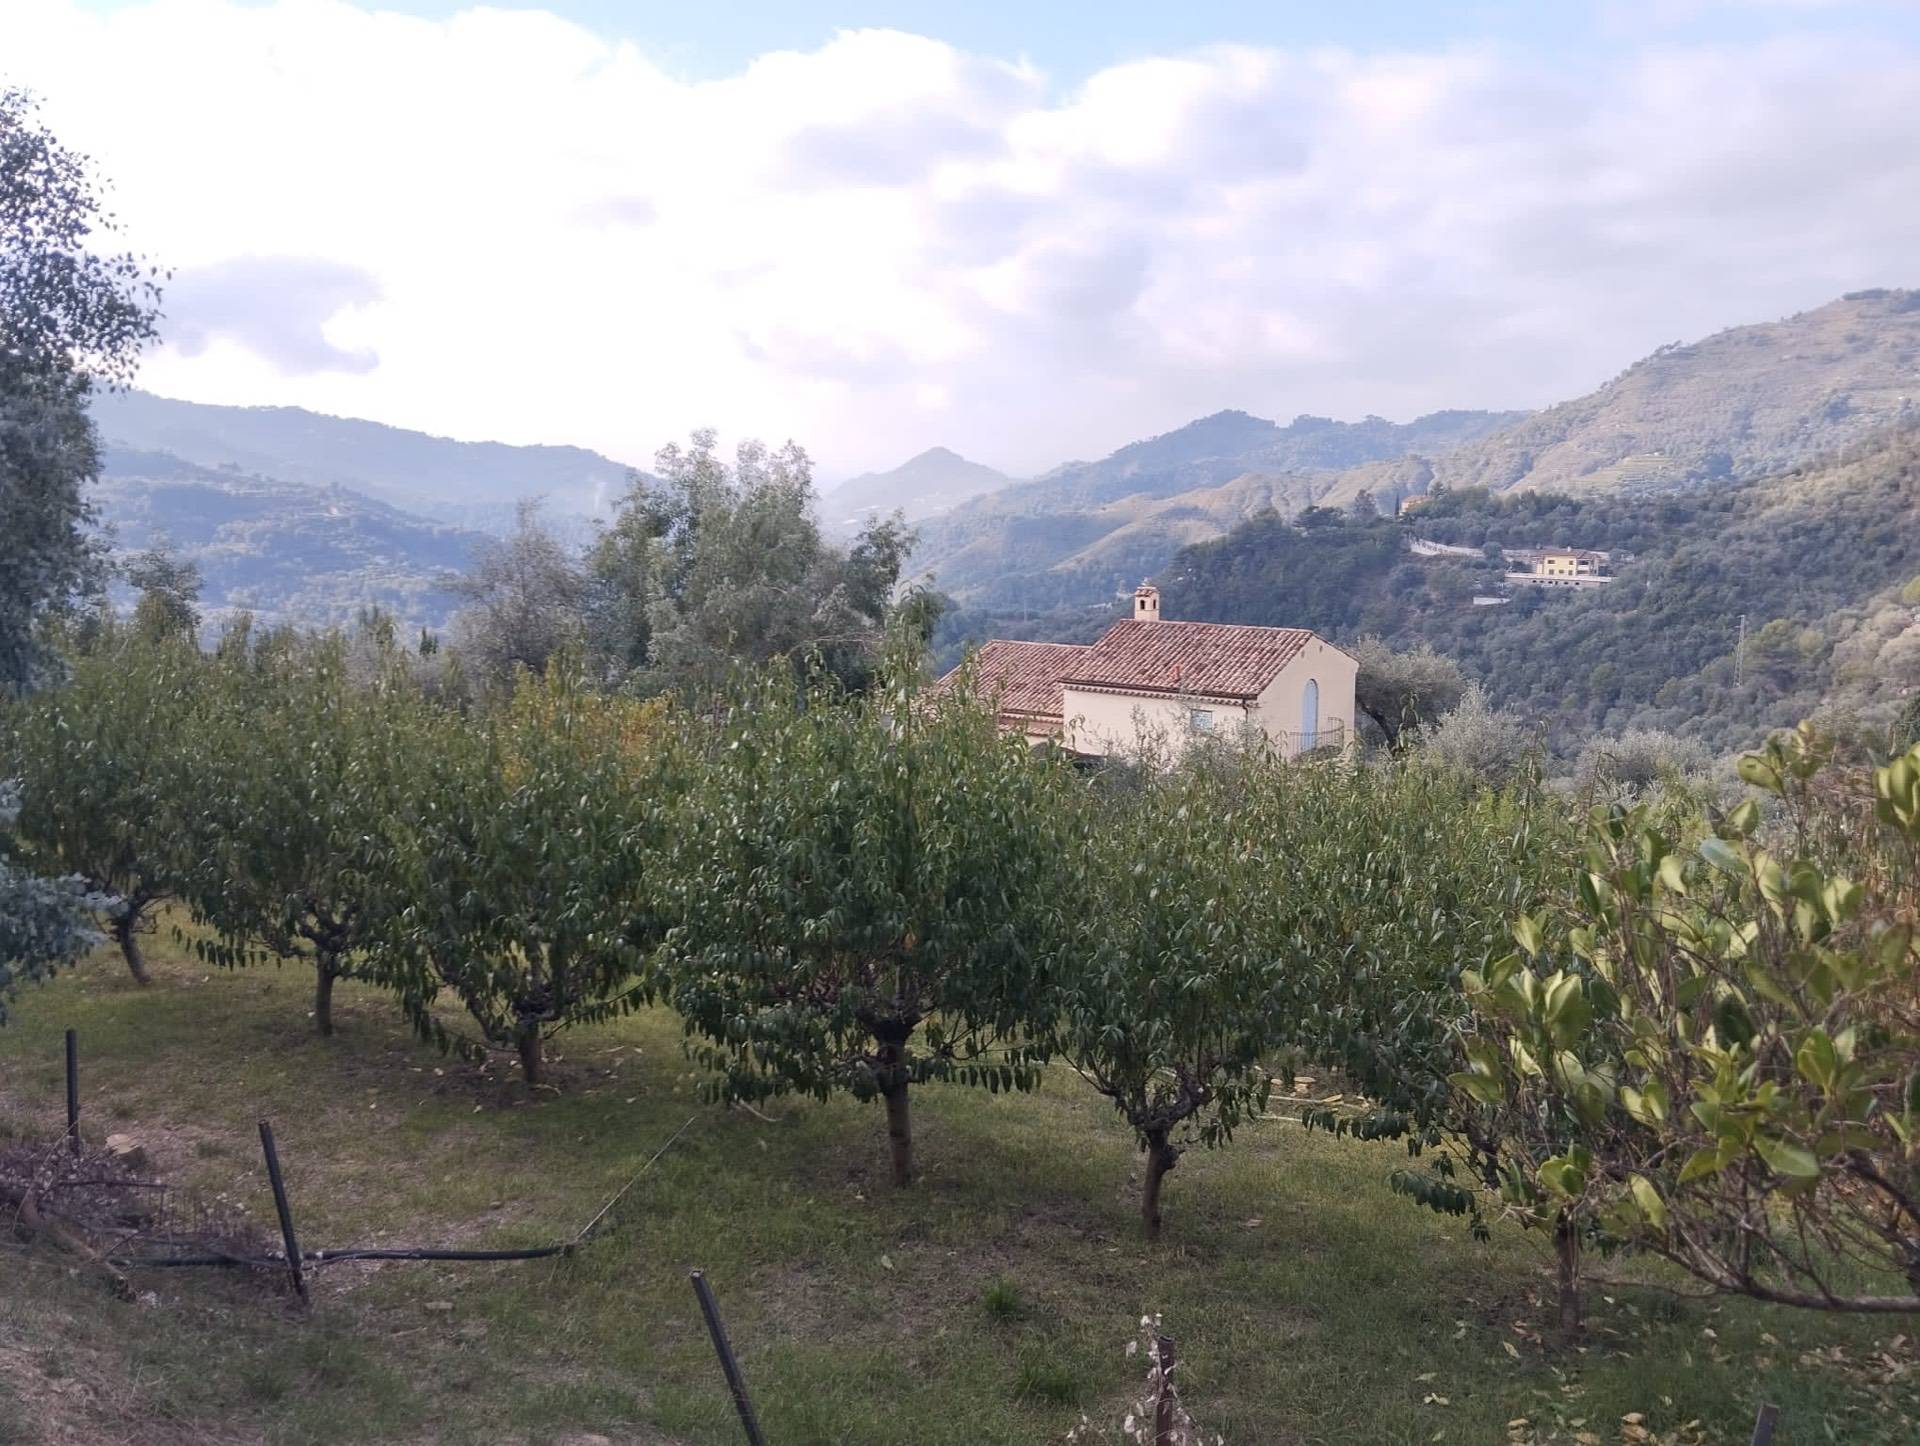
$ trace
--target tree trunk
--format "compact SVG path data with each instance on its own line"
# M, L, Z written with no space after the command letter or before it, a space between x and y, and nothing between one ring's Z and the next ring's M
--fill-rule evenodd
M1570 1340L1579 1338L1583 1332L1583 1318L1580 1285L1580 1241L1577 1226L1564 1212L1555 1220L1556 1273L1558 1290L1558 1316L1561 1333Z
M334 1032L332 1001L334 983L338 976L338 968L334 955L322 953L317 957L314 1014L316 1031L323 1037L331 1037Z
M1147 1138L1147 1170L1142 1199L1142 1215L1146 1238L1150 1241L1159 1241L1163 1222L1160 1206L1161 1192L1165 1175L1177 1165L1180 1151L1170 1144L1167 1131L1149 1131Z
M908 1084L903 1078L895 1087L884 1094L890 1150L892 1183L898 1188L910 1185L912 1177L912 1138Z
M530 1091L543 1081L544 1060L542 1035L537 1021L526 1021L519 1027L516 1042L524 1082Z
M914 1026L901 1020L889 1020L875 1027L874 1034L878 1046L876 1075L880 1094L885 1102L890 1151L892 1184L897 1187L907 1187L912 1181L912 1137L906 1047Z
M137 927L139 920L139 909L128 908L113 920L112 934L134 980L141 985L148 985L152 980L137 937Z

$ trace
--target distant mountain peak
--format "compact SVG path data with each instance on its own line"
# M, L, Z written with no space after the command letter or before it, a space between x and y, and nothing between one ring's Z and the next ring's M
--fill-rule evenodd
M866 473L848 480L828 492L821 505L829 529L850 534L871 521L897 510L911 521L940 514L975 497L1007 486L1013 480L992 468L969 460L946 446L935 445L889 471Z

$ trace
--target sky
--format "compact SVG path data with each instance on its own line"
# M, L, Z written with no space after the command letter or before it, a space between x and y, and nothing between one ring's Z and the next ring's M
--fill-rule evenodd
M0 81L36 90L47 122L112 180L117 242L172 268L162 335L141 384L194 401L299 405L467 438L581 444L635 464L696 426L806 445L827 482L943 445L1018 475L1094 455L1220 409L1402 419L1442 407L1536 407L1587 391L1658 345L1819 305L1852 288L1920 283L1920 0L1532 0L1528 3L872 3L667 4L553 0L543 8L474 8L441 0L5 0L0 5Z

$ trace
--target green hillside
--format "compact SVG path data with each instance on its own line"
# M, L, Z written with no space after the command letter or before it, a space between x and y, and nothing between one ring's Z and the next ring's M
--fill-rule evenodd
M264 623L310 627L348 624L362 607L379 606L408 626L443 627L456 603L444 585L447 575L467 569L485 535L426 520L342 487L316 487L248 475L237 470L200 467L174 456L112 448L105 454L106 467L88 494L115 550L126 554L165 542L201 569L203 612L215 623L244 609Z
M1669 496L1444 493L1400 524L1318 510L1302 528L1272 513L1182 553L1165 584L1169 617L1314 627L1342 641L1373 633L1400 647L1426 642L1458 658L1502 704L1540 721L1553 745L1569 749L1590 733L1658 726L1726 749L1820 711L1840 713L1867 729L1889 726L1920 686L1920 428L1900 427L1836 457L1753 482L1721 484ZM1472 597L1495 590L1502 567L1493 562L1412 556L1405 543L1413 535L1463 545L1572 545L1628 553L1612 586L1573 595L1522 588L1503 606L1474 606ZM1738 658L1743 614L1748 642Z

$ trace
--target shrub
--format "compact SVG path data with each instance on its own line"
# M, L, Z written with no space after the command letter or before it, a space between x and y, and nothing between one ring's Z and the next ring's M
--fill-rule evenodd
M1424 733L1422 750L1434 763L1494 784L1504 783L1518 772L1534 750L1533 739L1518 717L1495 710L1483 689L1476 685L1469 686L1458 705Z

